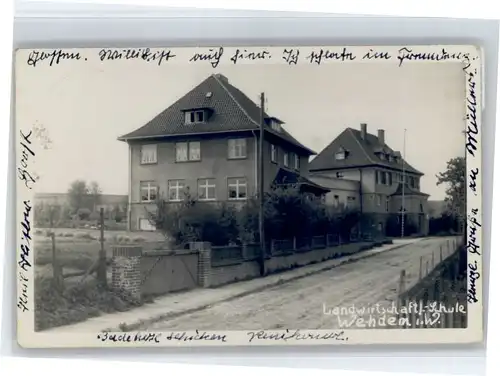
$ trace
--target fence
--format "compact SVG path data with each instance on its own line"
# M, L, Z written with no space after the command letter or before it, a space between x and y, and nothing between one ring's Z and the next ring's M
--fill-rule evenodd
M54 231L50 231L51 255L52 274L54 287L60 291L64 290L65 279L72 278L81 277L79 284L83 283L91 275L96 274L96 278L99 284L103 286L107 286L107 263L106 254L104 246L104 209L101 207L100 212L99 227L100 231L99 244L99 252L93 263L89 267L84 270L75 271L67 273L64 273L64 269L57 250L56 241L56 235ZM53 224L53 217L51 214L50 219L51 229Z
M439 249L433 250L429 258L420 256L418 276L414 276L406 270L401 271L399 280L398 309L397 307L398 322L402 328L464 328L467 324L467 301L465 292L466 288L466 277L463 268L463 247L461 238L453 238L440 245Z

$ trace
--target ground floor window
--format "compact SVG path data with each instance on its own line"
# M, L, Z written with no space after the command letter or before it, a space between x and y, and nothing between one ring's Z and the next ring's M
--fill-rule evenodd
M156 231L156 227L151 223L149 219L145 218L140 218L139 221L139 230L144 231Z

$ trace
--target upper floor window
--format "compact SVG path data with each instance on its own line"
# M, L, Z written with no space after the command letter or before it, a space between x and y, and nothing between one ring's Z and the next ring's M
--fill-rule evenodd
M272 162L276 163L277 161L277 147L273 144L271 144L271 162Z
M201 123L206 121L206 112L202 110L198 110L194 111L186 111L185 114L185 123L188 124L197 123Z
M147 144L145 145L141 145L141 164L152 164L157 163L157 145L155 144Z
M206 201L211 200L215 200L216 198L216 194L215 190L216 188L215 179L210 178L212 179L199 179L198 182L198 199Z
M289 153L287 152L284 153L284 158L283 162L285 167L288 167L289 165Z
M298 155L294 153L292 155L293 157L294 169L299 170L300 168L300 159Z
M387 172L388 178L388 185L392 185L393 183L393 176L392 172Z
M229 159L237 159L246 158L247 148L247 140L243 138L240 138L236 139L229 139L228 142L228 155Z
M176 161L178 162L197 161L201 160L200 142L196 141L197 142L182 142L176 143Z
M185 183L184 180L169 180L168 183L168 190L169 200L172 201L181 201L182 199L182 194L185 187Z
M238 199L242 200L247 198L247 182L246 178L228 178L228 199L234 200L238 200Z
M386 185L387 183L387 176L385 171L382 171L380 172L381 176L381 184Z
M156 200L157 199L158 187L154 181L144 181L140 182L140 187L141 201L144 202L152 202Z

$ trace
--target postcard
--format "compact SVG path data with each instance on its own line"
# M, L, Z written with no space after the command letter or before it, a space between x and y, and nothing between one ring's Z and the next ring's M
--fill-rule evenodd
M482 48L468 45L392 46L173 47L50 49L19 49L15 55L16 219L17 316L19 345L27 348L407 344L470 343L483 341L483 277L481 115L484 106Z

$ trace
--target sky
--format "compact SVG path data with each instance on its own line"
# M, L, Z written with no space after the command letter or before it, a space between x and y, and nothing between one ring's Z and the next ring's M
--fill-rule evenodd
M139 128L212 73L223 73L231 83L258 103L260 92L265 92L267 99L267 112L285 122L284 127L307 147L319 152L347 127L359 128L360 123L367 123L368 132L376 134L378 129L384 129L386 142L392 149L404 151L404 129L406 129L406 161L424 173L420 188L429 195L431 200L444 200L444 186L436 186L436 174L446 169L446 162L451 158L464 155L464 119L465 83L461 63L409 64L399 67L389 64L361 64L301 65L291 66L271 64L253 65L220 65L215 69L208 65L181 64L165 66L132 61L122 61L111 64L101 64L97 61L84 64L51 66L23 67L17 71L16 86L16 122L20 128L28 130L35 124L43 126L52 143L49 150L38 150L30 168L41 178L36 184L36 192L52 193L65 192L73 180L97 181L105 194L126 194L128 189L128 148L126 143L116 140L120 136Z

